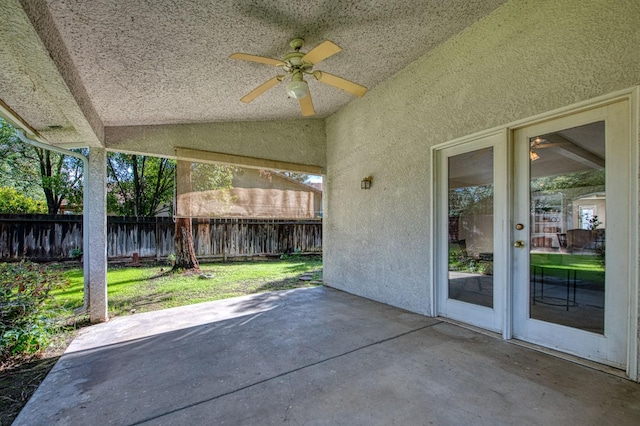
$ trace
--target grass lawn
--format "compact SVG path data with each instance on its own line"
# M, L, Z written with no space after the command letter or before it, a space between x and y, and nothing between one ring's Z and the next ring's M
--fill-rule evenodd
M132 310L143 312L261 292L315 286L307 281L299 281L301 273L308 273L315 278L322 278L322 258L304 258L287 260L234 263L214 263L201 265L201 273L214 276L209 279L200 278L198 274L171 273L168 266L122 267L110 267L107 273L109 316L130 315ZM74 333L70 330L60 335L56 345L40 356L23 359L15 359L0 368L0 425L11 424L29 398L53 366L66 347ZM89 324L85 315L76 318L73 311L83 305L83 272L80 267L63 272L72 283L63 290L55 291L56 304L62 304L64 308L59 317L78 328Z
M107 274L107 283L109 316L129 315L133 309L138 313L262 292L314 286L308 282L300 281L298 276L307 272L315 278L322 278L322 260L318 258L301 258L275 261L262 261L235 263L213 263L200 265L201 273L172 273L169 266L117 267L109 267ZM55 292L56 302L61 303L64 309L63 315L72 316L73 310L82 306L83 292L83 273L81 268L66 271L65 274L72 284L68 287ZM211 275L212 278L201 278L201 274Z
M577 279L586 280L598 283L604 283L605 270L600 260L597 256L585 255L579 255L552 253L531 253L531 266L540 266L545 268L545 275L565 277L568 269L577 271Z
M576 278L580 280L589 281L598 284L604 284L605 278L605 270L600 257L595 255L552 253L532 253L530 259L531 273L535 267L544 267L544 274L547 276L554 276L563 278L567 276L567 270L576 271ZM460 250L455 248L449 250L449 270L476 273L485 273L481 268L486 267L489 263L463 256Z

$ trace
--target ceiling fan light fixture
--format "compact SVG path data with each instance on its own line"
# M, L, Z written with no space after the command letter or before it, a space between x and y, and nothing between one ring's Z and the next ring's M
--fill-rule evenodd
M309 88L307 82L303 80L294 80L287 84L286 89L287 94L291 97L295 99L301 99L309 95Z
M304 74L311 75L321 83L343 90L351 94L362 97L367 92L367 88L358 84L337 76L328 73L311 70L320 62L338 53L342 50L339 46L329 40L325 40L306 53L300 51L304 41L300 38L291 40L290 45L293 50L286 54L282 60L238 52L231 54L229 59L234 59L259 63L281 68L287 74L274 77L259 86L240 99L241 102L250 103L270 89L289 78L290 82L284 86L288 96L299 101L301 111L303 116L307 117L315 114L312 98L308 84L303 78Z

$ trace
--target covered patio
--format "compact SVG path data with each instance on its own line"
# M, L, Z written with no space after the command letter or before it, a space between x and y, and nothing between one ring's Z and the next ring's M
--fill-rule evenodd
M640 385L617 376L514 344L446 322L416 314L326 287L316 287L237 298L118 318L82 331L17 418L14 425L152 424L156 425L231 424L237 425L298 424L355 425L504 424L535 425L594 424L637 425L640 421Z
M639 216L640 2L589 0L490 0L351 2L228 1L154 1L8 0L3 6L6 24L0 27L0 115L24 131L24 141L61 150L87 146L85 197L85 301L93 323L108 321L106 241L106 152L111 151L323 175L323 273L325 288L261 296L117 319L90 329L77 339L22 414L17 424L86 423L106 418L122 424L181 422L383 424L495 424L638 423L639 396L636 382L639 377ZM608 211L601 328L595 332L532 316L531 250L536 244L529 177L534 147L544 157L536 136L572 136L559 157L605 168ZM449 287L451 230L447 194L454 186L447 168L456 157L466 159L458 169L467 173L481 167L482 183L492 182L486 214L486 243L475 260L491 263L491 271L473 284L486 293L486 304L457 299ZM266 82L278 84L291 39L304 37L304 53L330 39L342 48L317 67L368 88L363 98L323 83L313 73L306 75L316 115L309 115L309 104L288 97L282 87L270 89L248 104L239 100ZM522 347L524 341L600 363L611 375ZM229 58L237 52L271 58L271 65ZM590 150L583 129L600 128L598 150ZM453 319L484 329L483 335L444 321ZM544 234L563 234L544 225Z

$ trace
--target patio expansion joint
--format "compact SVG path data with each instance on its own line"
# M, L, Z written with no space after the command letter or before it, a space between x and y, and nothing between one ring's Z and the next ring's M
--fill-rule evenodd
M401 338L410 334L418 332L435 326L443 323L445 321L438 321L438 322L407 331L403 333L376 341L353 349L321 360L316 361L276 375L238 388L227 392L168 411L167 412L143 419L130 424L130 426L141 425L181 411L237 393L251 388L289 375L342 357L352 354L361 350Z

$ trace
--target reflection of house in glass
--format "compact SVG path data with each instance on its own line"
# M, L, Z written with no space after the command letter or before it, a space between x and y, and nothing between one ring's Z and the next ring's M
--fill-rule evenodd
M448 290L449 298L487 307L493 307L493 261L494 197L493 174L493 147L449 157L448 172L449 191L448 195L449 239L449 283Z
M605 194L600 192L592 193L569 200L566 195L572 192L579 192L580 188L563 188L562 192L550 193L533 193L531 247L532 251L543 252L566 252L570 253L587 250L597 250L604 242L604 230L606 225Z
M459 241L464 241L464 251L466 255L475 258L480 258L481 253L493 253L493 222L494 218L493 191L493 151L491 147L481 150L449 157L449 241L454 244Z
M597 122L585 126L581 126L531 138L531 150L536 152L537 158L531 158L531 250L542 252L574 251L595 250L604 243L604 232L606 220L605 199L605 176L604 169L605 159L604 122Z
M605 256L606 199L605 186L605 139L603 121L531 138L531 149L537 152L537 158L531 157L530 174L531 239L530 244L530 317L601 334L604 330Z

